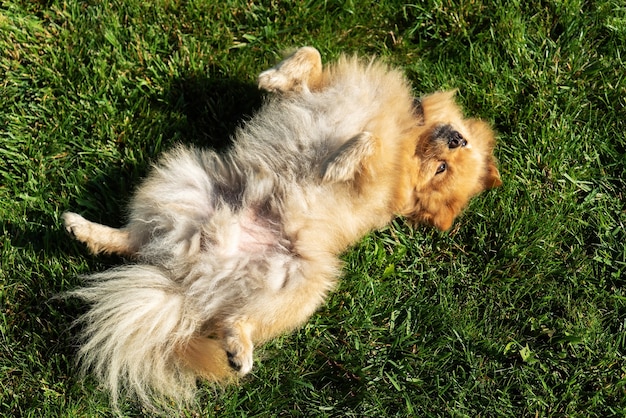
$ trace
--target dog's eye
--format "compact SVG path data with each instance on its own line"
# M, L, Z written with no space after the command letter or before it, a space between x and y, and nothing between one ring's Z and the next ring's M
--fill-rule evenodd
M441 162L436 171L436 174L440 174L444 172L447 168L447 163L445 162Z

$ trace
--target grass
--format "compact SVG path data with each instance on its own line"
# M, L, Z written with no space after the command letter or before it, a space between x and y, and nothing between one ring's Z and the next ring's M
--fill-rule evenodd
M81 381L76 372L71 323L85 307L53 299L54 295L79 285L79 274L103 269L121 260L93 257L63 234L58 216L71 208L94 220L120 226L125 203L152 160L178 141L222 148L235 127L258 109L262 99L254 84L256 75L276 61L279 51L306 43L317 47L327 61L344 51L377 55L405 70L419 94L456 86L466 112L491 121L499 133L498 157L505 186L477 198L448 234L425 229L411 230L401 220L369 236L347 254L344 280L325 306L300 331L280 338L261 348L253 375L240 386L217 389L205 386L188 416L403 416L502 417L539 416L601 417L626 415L626 230L626 8L620 0L582 1L427 1L411 5L400 1L354 2L138 1L3 1L0 6L0 203L1 232L0 285L0 412L5 416L110 416L108 400L89 377ZM126 416L142 415L136 405L129 401L121 407Z

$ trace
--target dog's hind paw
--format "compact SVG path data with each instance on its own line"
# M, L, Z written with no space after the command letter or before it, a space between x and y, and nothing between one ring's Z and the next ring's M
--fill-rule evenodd
M248 374L251 370L253 366L253 344L250 338L250 334L251 330L249 324L244 321L237 321L228 333L224 341L228 360L230 367L236 371L242 376Z
M251 371L252 367L253 361L252 357L244 356L234 354L230 351L226 353L227 355L229 365L233 370L237 372L242 376L247 374Z
M69 235L80 242L84 243L94 254L103 253L112 253L127 256L133 256L137 250L135 245L130 239L128 231L121 229L117 229L92 222L73 212L65 212L62 216L65 229Z
M66 212L62 214L62 218L66 232L70 235L76 239L80 240L84 237L85 233L85 228L91 223L80 215L72 212Z
M247 374L252 370L253 364L253 350L252 349L248 350L232 351L227 351L227 355L229 366L234 370L240 375L243 376Z

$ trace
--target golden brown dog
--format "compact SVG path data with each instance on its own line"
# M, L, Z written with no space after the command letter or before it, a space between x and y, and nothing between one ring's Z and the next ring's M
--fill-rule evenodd
M80 355L84 369L90 369L110 391L115 405L121 392L136 396L148 406L161 397L183 402L193 396L198 376L215 382L248 373L253 365L253 346L299 326L312 315L335 284L340 273L339 254L370 231L383 226L397 216L447 230L472 196L502 183L492 155L495 137L486 123L473 119L465 119L453 100L453 92L435 93L416 101L403 74L380 63L345 56L323 69L318 51L306 46L259 76L259 87L275 93L250 122L236 132L234 145L226 154L180 146L164 155L132 199L128 224L121 230L89 222L73 212L64 213L65 228L94 252L118 253L133 259L133 263L90 276L85 286L69 293L90 303L90 310L80 319L83 326Z

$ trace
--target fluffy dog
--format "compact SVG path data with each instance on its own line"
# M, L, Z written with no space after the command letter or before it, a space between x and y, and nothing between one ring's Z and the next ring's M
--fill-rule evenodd
M453 99L454 92L438 92L416 101L403 74L377 61L345 56L323 69L318 51L306 46L259 76L259 87L275 93L246 125L236 131L233 146L226 154L180 146L165 154L136 192L130 204L128 224L119 230L91 222L70 211L63 215L66 230L96 253L118 253L135 262L90 276L85 286L69 293L90 303L90 308L82 317L82 345L79 353L84 369L92 370L110 392L115 405L121 392L134 396L147 405L164 398L180 402L192 398L198 377L219 382L247 374L253 366L253 346L301 325L315 312L337 281L341 266L338 255L369 232L385 225L397 216L447 230L472 196L502 183L493 156L494 136L487 123L474 119L465 119Z

